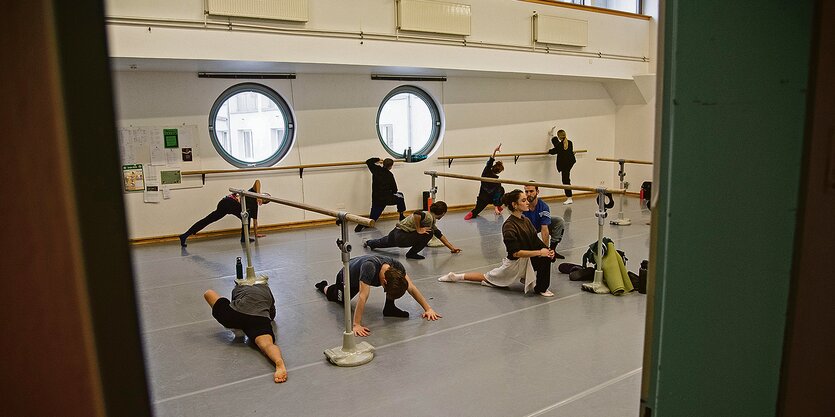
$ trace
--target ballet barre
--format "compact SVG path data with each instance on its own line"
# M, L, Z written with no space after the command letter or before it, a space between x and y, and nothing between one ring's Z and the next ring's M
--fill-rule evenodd
M454 159L477 159L488 158L492 156L491 154L477 154L475 155L465 155L443 156L436 157L440 160L448 160L448 166L450 168ZM519 153L512 153L496 154L495 157L514 157L514 163L517 163L518 159L523 156L544 156L551 155L547 152L523 152ZM573 153L584 153L588 150L577 150Z
M582 284L584 288L592 292L600 294L609 293L609 289L603 282L602 257L602 248L603 228L607 214L605 206L606 194L626 194L626 189L610 189L603 187L593 187L542 183L531 181L523 181L480 177L445 173L441 173L434 171L425 171L424 174L431 176L431 186L430 190L432 201L436 201L435 197L437 192L436 181L436 177L441 177L504 184L510 184L548 188L566 189L582 191L591 191L597 193L598 210L594 213L598 220L598 235L596 259L596 267L594 275L594 280L592 283Z
M619 170L618 174L620 181L620 186L622 189L626 189L626 183L623 181L626 175L625 168L625 163L648 165L652 165L652 162L648 161L624 159L618 159L598 157L596 161L613 162L617 162L619 165ZM610 221L611 224L620 226L631 225L631 220L624 217L623 211L624 199L624 195L621 195L620 200L620 205L618 219Z
M248 225L248 213L246 209L246 197L251 197L305 210L336 218L336 224L341 227L341 238L336 240L336 245L340 248L344 279L343 296L345 328L342 346L326 349L324 353L330 362L338 366L358 366L370 362L374 356L374 347L365 341L357 344L353 333L350 294L350 271L349 266L351 246L349 240L348 221L366 226L372 227L376 221L371 219L341 211L332 210L307 204L274 197L267 194L252 192L234 188L229 188L230 192L237 194L241 203L241 219L244 232L244 240L246 249L247 267L246 278L255 280L255 273L252 265Z
M231 174L255 172L270 171L292 170L299 169L299 178L303 177L304 169L311 168L339 167L348 166L366 165L365 161L351 161L347 162L318 163L298 165L275 167L242 168L240 169L218 169L206 170L184 171L180 172L182 176L197 175L201 175L203 185L205 185L206 175L213 174ZM404 162L404 159L395 159L394 162Z

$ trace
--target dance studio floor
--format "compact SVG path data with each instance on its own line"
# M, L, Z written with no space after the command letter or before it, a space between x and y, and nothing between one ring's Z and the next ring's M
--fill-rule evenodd
M243 253L238 236L209 239L191 239L186 249L175 243L132 248L146 360L154 409L157 416L486 416L509 417L542 416L638 416L646 297L636 292L619 297L582 292L580 282L571 282L553 266L551 289L557 297L523 296L520 286L511 290L490 289L473 283L438 283L437 277L448 272L487 271L500 264L506 253L501 237L501 223L509 215L495 216L490 206L481 217L465 222L463 211L451 212L439 222L439 228L462 252L454 256L445 248L427 248L421 261L405 259L405 248L377 251L398 258L432 307L444 317L435 323L420 319L421 307L407 294L396 304L411 313L410 319L384 318L381 311L385 299L381 288L372 289L362 322L373 332L365 340L376 347L376 356L371 363L355 368L341 368L328 364L322 350L342 345L343 309L314 290L314 283L326 278L331 283L342 262L335 242L340 230L332 226L269 234L252 247L253 262L258 273L270 276L269 283L277 301L276 336L288 369L288 382L281 384L272 383L273 365L254 347L247 346L214 321L201 293L212 288L228 298L234 284L235 258ZM568 262L579 263L589 244L597 239L594 198L578 198L571 207L550 200L552 213L564 217L569 224L559 250ZM648 258L650 234L649 212L640 209L638 199L629 197L624 212L634 222L630 227L604 226L604 231L629 258L627 269L637 273L640 261ZM350 231L354 257L370 251L361 247L362 238L376 238L390 231L395 221L387 220L359 234ZM611 209L606 223L618 215Z

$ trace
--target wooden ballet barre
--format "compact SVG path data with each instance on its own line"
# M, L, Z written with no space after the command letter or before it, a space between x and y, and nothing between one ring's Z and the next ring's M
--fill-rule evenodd
M510 184L526 186L535 186L543 188L552 188L578 191L601 192L615 194L626 194L626 189L612 189L601 187L593 187L557 184L515 180L490 178L446 173L442 173L434 171L424 171L424 174L434 177L443 177L478 181L503 184Z
M448 160L448 167L451 167L452 161L455 159L476 159L488 158L492 156L491 154L478 154L474 155L466 155L444 156L440 156L436 159L443 160ZM521 156L544 156L551 155L547 152L522 152L520 153L512 153L496 154L495 157L514 157L514 163L516 163ZM587 150L577 150L573 153L583 153L587 152Z
M598 161L617 162L619 162L618 163L622 161L625 163L651 165L654 163L650 161L635 160L625 159L621 159L605 158L599 157L595 159Z
M237 194L269 201L317 213L336 218L340 218L342 212L318 207L307 204L278 198L265 194L252 192L234 188L229 188L229 191ZM345 213L344 218L349 221L360 224L364 226L373 227L375 223L375 221L371 219L349 213Z
M269 167L230 169L200 170L192 171L182 171L181 176L194 175L201 175L204 186L206 174L228 174L267 171L273 171L298 169L300 178L302 178L304 169L309 168L335 167L342 166L347 166L366 165L365 161L352 161L348 162L341 162L323 163L296 165L291 166ZM404 159L395 159L394 162L404 162Z

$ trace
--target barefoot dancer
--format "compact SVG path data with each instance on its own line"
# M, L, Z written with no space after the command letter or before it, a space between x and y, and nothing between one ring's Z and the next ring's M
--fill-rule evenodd
M204 293L204 298L211 307L213 317L223 326L232 329L242 330L250 341L254 342L263 354L275 364L274 383L281 383L287 381L287 372L279 347L275 342L275 338L272 327L272 321L276 314L274 297L267 283L253 280L236 280L236 284L232 292L232 300L222 297L215 291L209 290Z

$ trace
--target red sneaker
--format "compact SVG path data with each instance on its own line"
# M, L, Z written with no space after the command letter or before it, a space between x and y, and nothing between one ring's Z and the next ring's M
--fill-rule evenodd
M469 220L473 217L473 213L471 212L469 212L465 215L464 220Z

